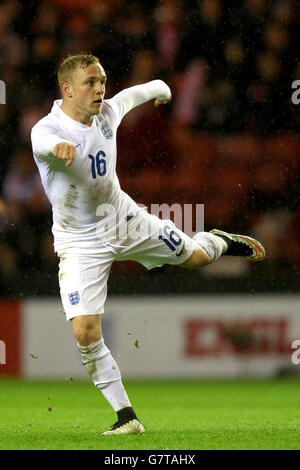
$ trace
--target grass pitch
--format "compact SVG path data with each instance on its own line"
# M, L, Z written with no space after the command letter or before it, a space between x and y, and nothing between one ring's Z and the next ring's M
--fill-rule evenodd
M300 449L300 380L259 381L255 382L155 382L127 383L126 387L138 416L146 428L145 435L129 436L101 436L101 432L108 429L115 420L115 414L102 396L101 392L88 382L83 382L63 380L59 382L43 382L0 379L0 449L52 449L161 450L238 449Z

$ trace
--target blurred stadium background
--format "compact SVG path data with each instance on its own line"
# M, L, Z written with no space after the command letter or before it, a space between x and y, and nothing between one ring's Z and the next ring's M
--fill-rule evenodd
M268 257L263 263L254 264L226 257L202 271L192 272L166 267L148 272L135 262L114 263L109 282L108 315L104 317L104 334L119 363L125 378L161 377L271 377L288 374L299 375L300 367L291 362L292 342L300 337L299 297L300 279L300 149L299 144L300 106L292 103L292 82L300 78L299 43L299 11L296 0L251 0L222 2L218 0L167 0L127 1L55 0L22 2L7 0L0 2L0 79L6 83L6 104L0 104L0 188L0 339L6 344L6 364L0 364L0 375L35 377L85 377L69 326L65 321L59 297L57 273L58 262L53 250L50 207L45 197L31 153L30 129L50 108L59 95L56 79L57 66L65 56L82 51L91 52L99 57L108 75L107 98L126 87L156 78L163 78L173 90L173 104L157 109L150 103L131 112L119 127L117 172L122 186L138 203L205 204L205 230L216 227L257 237L265 245Z

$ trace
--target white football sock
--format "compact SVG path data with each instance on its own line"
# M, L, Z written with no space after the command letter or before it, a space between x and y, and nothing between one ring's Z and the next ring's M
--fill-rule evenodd
M127 407L131 407L129 399L121 381L121 375L118 367L109 350L104 343L104 339L102 337L100 340L87 346L78 345L82 358L82 363L85 367L95 386L101 390L104 396L108 401L116 412L121 409Z
M193 238L200 246L204 248L211 260L211 262L216 261L221 255L227 251L228 247L227 243L222 238L215 235L211 233L205 232L198 232Z

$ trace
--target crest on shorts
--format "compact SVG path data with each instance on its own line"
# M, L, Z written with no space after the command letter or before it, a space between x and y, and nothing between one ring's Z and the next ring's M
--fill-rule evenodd
M74 305L79 304L80 300L79 291L76 291L67 295L69 295L69 300L71 305Z
M109 125L108 121L105 120L100 123L100 128L102 133L107 140L111 140L113 136L113 134L112 130Z

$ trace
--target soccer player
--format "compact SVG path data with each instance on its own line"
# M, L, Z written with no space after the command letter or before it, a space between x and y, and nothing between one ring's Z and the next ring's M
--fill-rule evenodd
M124 115L133 108L153 99L155 107L171 101L171 90L162 80L155 80L125 89L110 99L105 100L106 73L97 57L85 53L65 58L58 71L58 78L62 99L54 101L51 112L33 127L31 135L34 158L39 170L42 182L53 209L53 223L54 247L59 257L59 280L61 297L67 320L72 320L72 327L82 358L82 362L96 387L100 389L117 414L117 422L105 434L123 434L144 433L144 428L136 415L122 383L119 369L104 341L101 328L101 315L104 311L110 267L115 260L136 260L149 269L167 264L172 264L191 269L208 265L223 255L241 256L256 261L265 258L265 251L259 242L247 236L229 234L219 230L197 233L192 239L175 227L171 220L162 220L138 206L120 187L116 172L116 131Z

